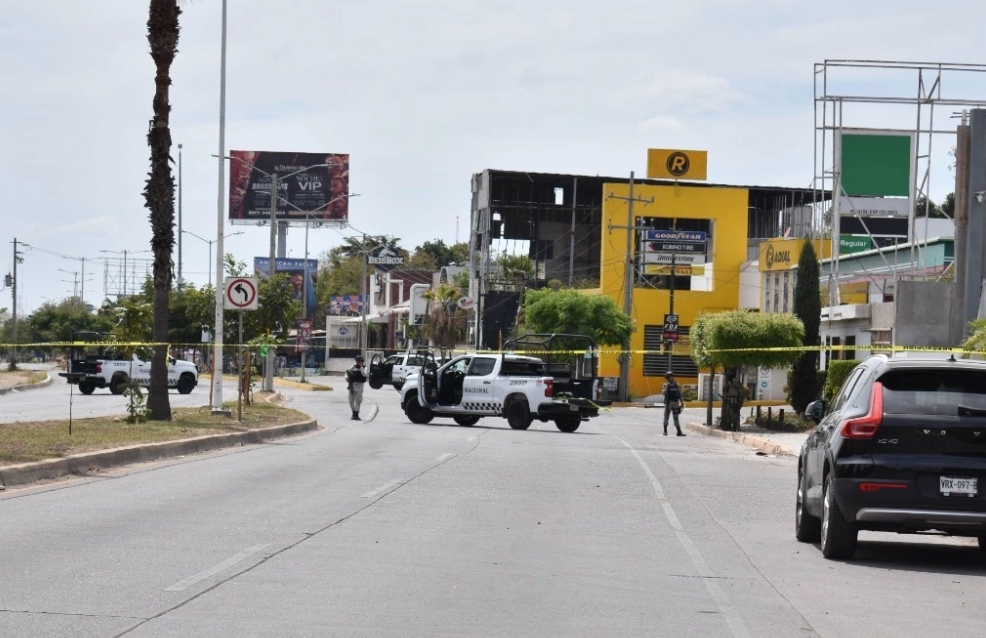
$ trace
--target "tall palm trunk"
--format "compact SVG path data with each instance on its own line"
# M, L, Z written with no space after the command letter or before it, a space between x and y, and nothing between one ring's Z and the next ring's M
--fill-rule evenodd
M174 243L174 196L175 186L171 168L171 146L169 89L171 84L170 69L176 54L179 37L179 18L181 11L177 0L150 0L147 38L156 69L153 114L148 134L148 142L150 149L150 169L144 192L145 202L152 228L153 270L153 308L152 339L155 344L147 403L150 420L172 420L167 383L167 345L169 324L169 303L172 280L172 255Z

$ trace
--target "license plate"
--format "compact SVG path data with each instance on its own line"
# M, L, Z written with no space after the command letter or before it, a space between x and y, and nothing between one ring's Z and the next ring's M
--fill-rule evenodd
M572 412L578 412L579 410L579 406L574 404L570 404L569 406L569 410Z
M973 497L977 495L978 489L978 478L947 477L943 476L940 479L940 491L943 496L964 496Z

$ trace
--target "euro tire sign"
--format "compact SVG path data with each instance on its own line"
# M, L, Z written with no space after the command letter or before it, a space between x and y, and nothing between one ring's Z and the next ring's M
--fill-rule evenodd
M663 337L664 341L678 342L679 318L678 314L667 313L664 317L664 324Z
M259 306L258 297L258 278L252 277L227 277L225 281L224 308L234 310L257 310Z

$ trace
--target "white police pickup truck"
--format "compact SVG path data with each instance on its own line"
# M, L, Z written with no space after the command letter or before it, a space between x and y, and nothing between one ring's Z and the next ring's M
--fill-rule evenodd
M554 378L548 374L546 364L540 358L511 354L477 354L455 357L439 368L426 362L419 373L410 373L401 391L401 406L410 421L417 424L426 424L436 417L447 417L464 426L474 425L482 417L504 417L512 429L526 430L535 419L545 422L553 421L562 432L575 432L584 420L598 415L599 404L586 398L574 397L559 398L554 396Z
M402 389L409 374L420 371L426 360L433 358L429 351L418 351L395 354L383 360L380 354L372 355L369 368L369 384L372 389L379 389L385 384L391 384L398 392Z
M113 394L123 394L124 385L132 379L142 386L150 386L151 362L140 359L136 354L129 360L97 359L92 370L88 370L83 378L75 381L83 394L91 394L97 388L109 388ZM198 369L193 363L168 357L167 387L177 389L180 394L189 394L198 384Z

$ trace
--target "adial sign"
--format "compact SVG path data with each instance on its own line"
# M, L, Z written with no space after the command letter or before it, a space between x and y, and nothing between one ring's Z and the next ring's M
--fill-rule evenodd
M839 249L840 254L847 254L861 252L873 249L872 238L867 236L859 236L841 235Z

